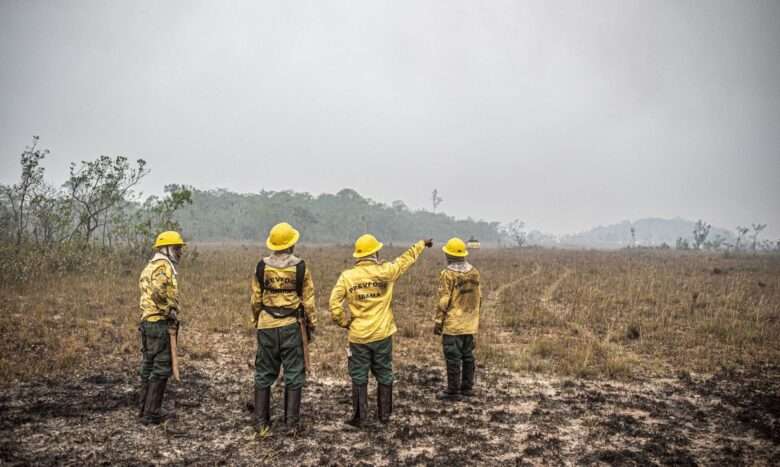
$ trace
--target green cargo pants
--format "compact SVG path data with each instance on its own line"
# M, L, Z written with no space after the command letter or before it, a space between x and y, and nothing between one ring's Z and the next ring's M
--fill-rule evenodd
M473 363L475 359L474 356L475 340L473 334L457 335L448 335L444 334L442 340L444 357L448 364L454 364L460 366L461 362L465 364Z
M365 344L349 343L350 355L348 362L349 373L352 380L353 384L358 385L367 384L369 369L374 376L379 384L388 385L393 384L392 357L392 335L382 340Z
M140 374L143 381L154 380L164 380L170 378L172 371L172 364L170 348L170 339L168 331L170 322L167 320L160 320L155 322L143 321L139 327L142 349L143 358L140 370Z
M284 374L285 386L290 389L298 389L302 387L305 381L305 370L302 341L299 324L295 323L277 328L257 330L257 350L255 364L255 386L262 389L271 386L276 380L279 374L280 367L284 367Z

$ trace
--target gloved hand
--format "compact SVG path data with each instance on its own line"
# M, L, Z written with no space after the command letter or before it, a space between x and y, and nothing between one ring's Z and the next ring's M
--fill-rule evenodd
M443 329L443 323L435 323L433 331L434 335L442 335Z
M307 330L308 332L308 343L311 344L315 339L315 335L316 327L312 326L309 326Z
M426 248L431 248L433 245L433 239L431 238L424 240L424 244Z
M180 323L177 317L177 309L171 309L168 313L169 324L168 325L169 332L174 330L178 334Z

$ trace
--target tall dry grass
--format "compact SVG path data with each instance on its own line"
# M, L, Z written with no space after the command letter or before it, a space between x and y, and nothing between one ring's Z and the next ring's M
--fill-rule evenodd
M780 258L768 256L730 258L669 252L596 252L523 249L474 251L471 260L482 271L484 296L483 313L477 348L479 366L583 377L625 378L646 375L668 375L680 371L709 372L723 366L736 366L777 359L780 353ZM3 286L0 316L0 372L6 384L43 377L119 368L132 372L139 360L137 279L144 262L113 261L100 263L86 272L45 277L33 282ZM258 245L209 246L192 247L180 268L183 327L181 333L182 363L231 359L246 362L248 376L255 348L254 332L249 325L249 281L262 251ZM397 284L394 308L399 331L395 339L395 363L411 362L443 366L440 339L432 334L432 318L438 272L445 264L440 250L427 250L421 259ZM297 250L306 260L315 282L320 325L311 351L316 375L345 378L346 332L330 321L327 299L340 271L353 265L349 247L305 248ZM390 258L402 251L398 248L385 248L384 256Z

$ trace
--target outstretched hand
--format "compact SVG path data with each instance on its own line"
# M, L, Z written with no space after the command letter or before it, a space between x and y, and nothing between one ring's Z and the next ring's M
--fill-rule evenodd
M441 323L435 323L433 331L434 335L442 335L443 328L443 324Z
M433 245L433 239L431 238L424 240L424 244L426 248L431 248Z

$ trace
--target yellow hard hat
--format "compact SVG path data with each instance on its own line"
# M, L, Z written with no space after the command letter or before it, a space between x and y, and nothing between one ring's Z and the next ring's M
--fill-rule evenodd
M460 257L464 257L468 255L468 252L464 241L456 237L452 237L454 238L449 239L446 244L442 248L443 252L449 256Z
M286 222L283 222L275 225L270 231L266 243L267 248L274 251L284 250L291 247L296 244L300 236L299 232Z
M376 239L372 234L364 234L357 239L354 245L354 250L353 257L358 258L363 258L379 251L384 245Z
M173 246L180 245L182 246L186 244L183 239L179 232L173 231L166 231L159 234L156 239L154 246L154 248L158 248L166 246Z

